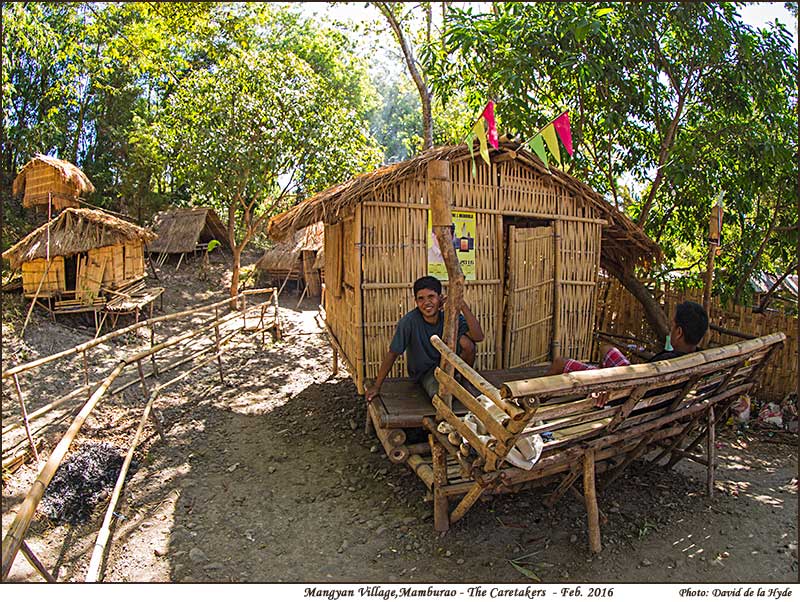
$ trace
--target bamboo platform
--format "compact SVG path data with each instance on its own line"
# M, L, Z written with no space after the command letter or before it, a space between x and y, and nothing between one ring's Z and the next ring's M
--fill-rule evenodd
M653 453L642 470L661 465L668 469L685 459L702 464L707 470L706 495L713 497L716 460L715 429L739 397L754 389L769 362L783 346L786 336L781 332L664 361L544 377L542 367L479 373L467 365L436 336L430 340L461 377L458 381L442 369L435 370L441 393L425 406L424 392L410 390L411 382L385 381L385 396L378 405L373 399L368 414L391 462L407 464L426 486L434 505L434 529L445 532L482 498L555 484L544 504L553 508L568 491L586 505L589 547L593 553L601 552L600 523L603 516L596 491L606 489L635 461ZM523 438L542 437L541 453L528 470L512 465L507 458ZM420 422L428 434L428 444L406 444L408 429ZM465 419L467 409L485 426L486 435L479 436ZM440 396L452 395L454 409L450 409ZM444 430L435 417L437 413L448 425ZM474 393L480 391L484 404Z

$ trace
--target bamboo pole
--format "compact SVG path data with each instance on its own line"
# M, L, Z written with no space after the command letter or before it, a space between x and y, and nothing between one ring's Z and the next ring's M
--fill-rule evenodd
M429 435L429 443L432 455L432 466L434 481L433 493L434 497L434 529L439 532L446 532L449 528L448 511L448 503L447 496L442 493L442 487L446 486L448 482L447 480L445 450L443 447L433 435Z
M561 269L561 240L562 236L560 219L553 222L553 285L553 331L550 351L551 361L560 355L561 319L561 282L562 278Z
M25 403L19 382L18 377L14 374L14 382L18 398L20 405L22 418L30 448L34 458L38 465L39 457L33 437L31 433L29 421Z
M355 208L355 213L352 226L353 230L353 241L356 260L356 280L354 290L356 325L355 331L356 337L356 383L358 395L363 395L366 391L366 367L365 358L366 346L364 326L363 290L362 286L364 278L363 273L363 209L358 203ZM352 253L351 249L345 252Z
M575 464L559 485L544 502L544 505L548 508L553 508L557 502L569 489L581 474L581 470L579 465Z
M37 299L40 292L43 284L48 274L53 261L53 259L49 259L45 267L45 270L40 281L29 308L22 328L19 335L20 339L23 337L25 330L27 326ZM48 233L49 235L49 228Z
M499 370L503 368L503 335L506 327L505 320L504 309L505 290L504 292L505 280L505 249L503 231L503 220L502 216L495 216L495 239L494 243L497 254L499 279L497 289L497 305L495 319L495 369Z
M508 261L507 284L508 292L507 305L505 314L506 322L506 333L503 350L504 364L505 367L510 367L512 364L511 354L512 338L516 325L515 310L516 312L516 271L515 271L517 247L516 232L516 226L509 226L508 243Z
M707 415L707 430L708 434L707 441L707 460L708 464L707 471L707 494L709 498L713 498L715 473L715 459L716 455L715 440L715 419L714 406L710 406Z
M450 522L454 523L460 520L466 513L477 501L483 493L486 487L484 484L479 483L475 483L461 500L450 516Z
M23 554L30 563L48 583L55 583L56 579L52 575L44 566L25 542L23 542L20 549Z
M583 463L583 483L585 500L587 513L589 544L591 553L600 553L602 549L600 538L599 517L595 486L595 449L590 449L585 452Z

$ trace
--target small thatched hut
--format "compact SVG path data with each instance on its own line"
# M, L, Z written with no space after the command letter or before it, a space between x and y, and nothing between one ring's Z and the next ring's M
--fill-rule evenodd
M22 203L24 207L41 207L46 209L51 201L54 212L67 207L79 207L79 199L93 192L95 188L89 179L78 167L66 161L45 155L38 154L23 166L13 183L12 192L16 196L24 193Z
M150 252L164 255L169 254L184 254L206 249L210 240L218 240L221 245L230 249L227 231L225 226L215 211L210 208L200 207L196 208L180 208L159 212L153 218L151 228L158 238L148 246Z
M324 233L324 224L318 222L295 232L292 236L266 251L256 264L256 269L270 279L282 282L286 280L294 280L298 282L300 288L307 285L309 297L319 296L321 292L321 285L320 266L318 254L322 253Z
M547 169L539 159L513 142L503 142L498 150L491 149L491 166L487 166L476 152L475 175L467 145L434 148L411 160L377 169L317 194L271 220L267 233L277 241L318 220L325 223L326 322L336 348L343 356L360 392L364 391L366 379L374 379L398 319L413 306L412 281L428 273L443 275L439 249L432 242L428 197L428 164L433 161L448 161L449 181L444 182L452 203L455 224L454 239L466 278L465 296L487 335L478 348L476 369L491 370L526 366L546 361L555 348L564 356L587 358L591 351L598 272L601 266L618 275L624 266L639 265L660 255L658 247L636 225L585 184L557 169ZM405 361L397 361L391 376L405 376Z
M33 231L4 253L2 257L10 262L12 269L22 269L24 296L29 297L67 299L74 299L90 304L101 295L101 289L115 290L145 277L144 245L156 237L148 230L103 212L84 208L67 208L60 215Z

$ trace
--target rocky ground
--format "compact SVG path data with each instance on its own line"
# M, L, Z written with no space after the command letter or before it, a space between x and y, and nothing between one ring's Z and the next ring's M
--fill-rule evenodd
M720 430L715 498L704 497L705 472L685 461L669 472L636 464L598 499L609 520L602 528L603 552L594 558L588 553L583 505L567 496L551 511L542 506L548 491L534 491L481 502L444 536L433 531L431 507L423 483L404 466L388 463L376 439L364 435L365 407L347 373L331 376L331 354L316 318L316 300L306 300L296 309L297 294L283 293L284 339L261 344L260 335L236 337L237 346L224 355L225 379L221 384L212 366L170 389L157 403L168 437L162 443L149 424L117 513L103 579L108 582L368 582L372 583L627 582L795 582L798 576L797 543L797 440L754 430L737 433L728 427ZM86 525L54 524L39 514L26 537L30 547L60 581L83 581L104 507L100 506ZM18 335L25 314L16 296L4 294L3 366L66 349L92 336L88 326L55 324L36 314L21 340ZM221 258L204 272L198 262L185 262L176 273L173 264L164 268L164 313L222 298L227 271ZM100 404L71 449L92 440L111 441L126 450L142 410L143 394L136 386ZM34 410L82 376L82 364L75 359L22 384ZM4 481L2 505L4 534L36 475L31 462ZM141 331L121 345L109 345L91 356L93 374L102 374L132 347L149 341L149 333ZM9 581L42 580L19 554L12 569ZM18 414L15 393L3 384L3 424ZM66 414L46 437L45 457L69 421ZM4 450L18 439L4 439Z

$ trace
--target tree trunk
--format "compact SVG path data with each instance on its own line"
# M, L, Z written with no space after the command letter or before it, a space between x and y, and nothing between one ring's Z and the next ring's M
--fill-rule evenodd
M238 309L234 299L238 295L239 291L238 291L240 275L240 261L242 248L235 246L232 249L232 270L230 288L231 304L230 306L232 310Z
M422 108L423 132L423 151L433 147L432 94L417 66L412 50L391 8L392 3L382 2L376 2L375 4L387 19L399 43L410 75L416 86L420 96Z
M656 334L658 340L663 340L670 332L670 322L660 305L649 291L635 275L632 270L624 270L620 273L612 273L629 292L641 303L648 323Z

